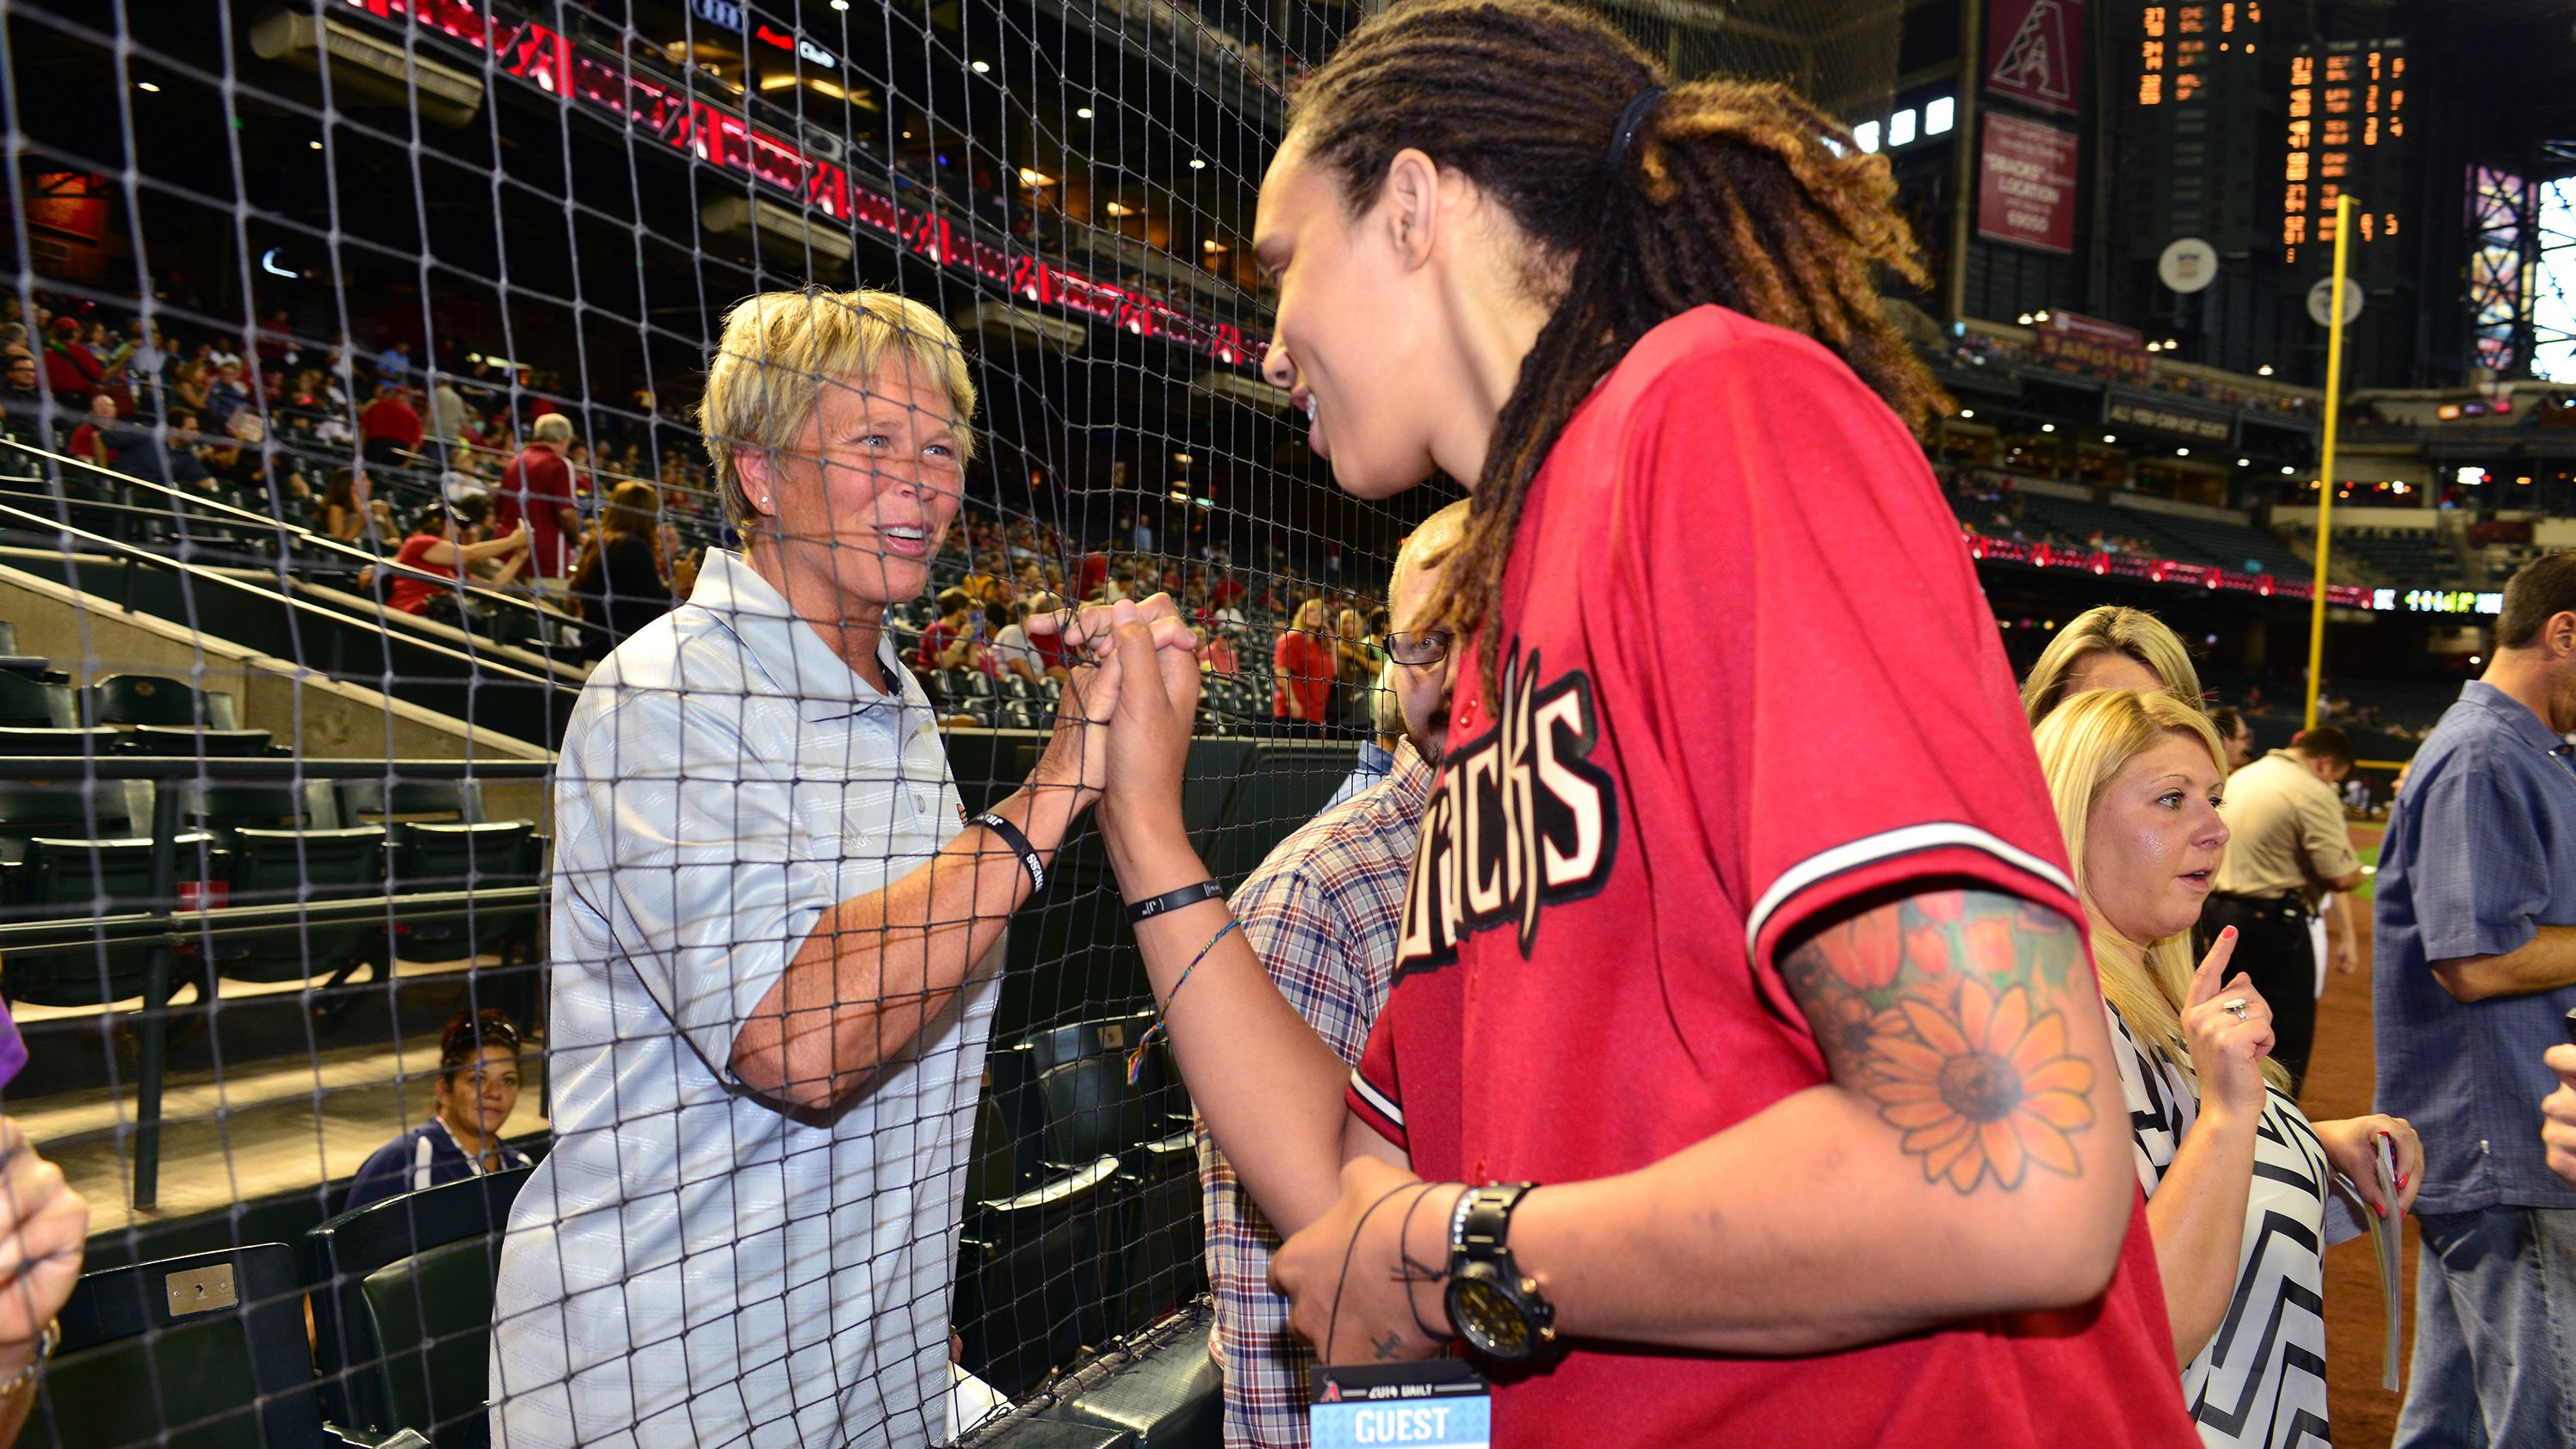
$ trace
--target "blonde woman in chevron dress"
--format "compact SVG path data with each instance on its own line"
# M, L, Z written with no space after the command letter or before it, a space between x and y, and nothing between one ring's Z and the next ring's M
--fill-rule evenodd
M2311 1124L2282 1089L2267 1005L2244 976L2227 977L2234 933L2225 933L2195 971L2188 941L2228 839L2216 807L2225 773L2222 745L2204 713L2167 696L2100 690L2071 699L2040 724L2035 739L2090 923L2093 952L2115 1029L2115 1044L2185 1396L2206 1445L2256 1449L2321 1449L2328 1444L2321 1248L2363 1231L2358 1212L2380 1213L2393 1228L2421 1182L2421 1151L2412 1127L2399 1118L2372 1116ZM2388 1137L2397 1174L2395 1202L2380 1202L2372 1162L2380 1135Z

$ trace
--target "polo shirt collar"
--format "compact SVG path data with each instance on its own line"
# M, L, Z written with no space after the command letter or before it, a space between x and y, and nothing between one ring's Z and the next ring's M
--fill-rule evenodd
M2503 691L2482 681L2472 681L2463 686L2461 702L2483 710L2501 720L2509 732L2522 742L2542 752L2564 754L2568 752L2568 742L2551 730L2526 706Z
M851 707L834 713L853 713L883 704L907 703L906 674L889 635L881 631L877 648L879 661L896 692L882 693L852 670L770 582L756 572L739 552L710 549L689 603L707 608L731 629L755 662L784 691L796 699L810 721L812 705Z

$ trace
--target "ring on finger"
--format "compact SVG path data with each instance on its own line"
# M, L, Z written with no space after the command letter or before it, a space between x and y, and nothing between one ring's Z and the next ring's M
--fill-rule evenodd
M2223 1008L2231 1013L2240 1023L2249 1020L2250 1003L2245 997L2234 997L2220 1003Z

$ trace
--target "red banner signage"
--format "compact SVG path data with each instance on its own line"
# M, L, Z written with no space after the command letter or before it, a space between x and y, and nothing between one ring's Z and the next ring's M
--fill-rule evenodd
M2146 384L2151 376L2151 357L2145 352L2143 333L2093 317L2054 309L2034 333L2035 358L2063 370L2077 372L2097 378Z
M1979 237L2064 254L2072 254L2077 203L2077 138L2074 133L2002 113L1985 113L1980 157L1977 229Z
M489 56L495 70L620 121L628 131L719 169L747 177L763 189L811 213L851 227L874 231L912 252L1009 288L1014 297L1107 321L1135 335L1165 338L1228 365L1257 365L1260 347L1247 347L1237 326L1203 320L1158 300L1019 251L975 239L943 216L900 205L893 197L853 183L845 168L754 126L737 113L590 50L543 24L495 21L464 0L344 0L348 6L384 20L443 35Z
M2078 78L2083 51L2084 0L1990 0L1987 13L1986 90L1991 95L2070 115L2078 111Z

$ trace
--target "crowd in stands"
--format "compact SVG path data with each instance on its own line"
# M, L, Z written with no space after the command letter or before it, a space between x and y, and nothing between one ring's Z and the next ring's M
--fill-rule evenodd
M247 339L133 319L112 320L90 304L43 292L0 302L0 346L9 366L0 390L0 435L306 531L389 608L474 628L489 612L460 582L519 593L596 628L563 631L558 643L591 660L688 593L704 546L728 540L701 455L648 426L658 416L653 396L639 392L631 410L574 415L556 403L552 378L466 355L432 366L398 338L372 352L343 338L323 345L302 337L286 312L274 313ZM1063 674L1021 622L1038 609L1168 592L1189 608L1208 673L1267 689L1284 653L1327 660L1323 714L1344 725L1364 718L1373 603L1359 585L1343 588L1336 556L1325 561L1326 586L1291 579L1275 545L1260 571L1236 568L1225 543L1200 536L1157 551L1150 523L1124 516L1103 548L1031 516L1000 516L977 504L946 540L945 574L976 607L949 648L921 650L940 620L897 616L916 664L1000 676ZM105 472L83 490L95 501L171 509L167 495L130 496ZM1309 603L1322 611L1321 644L1278 642L1287 621ZM1256 712L1321 727L1282 693Z

